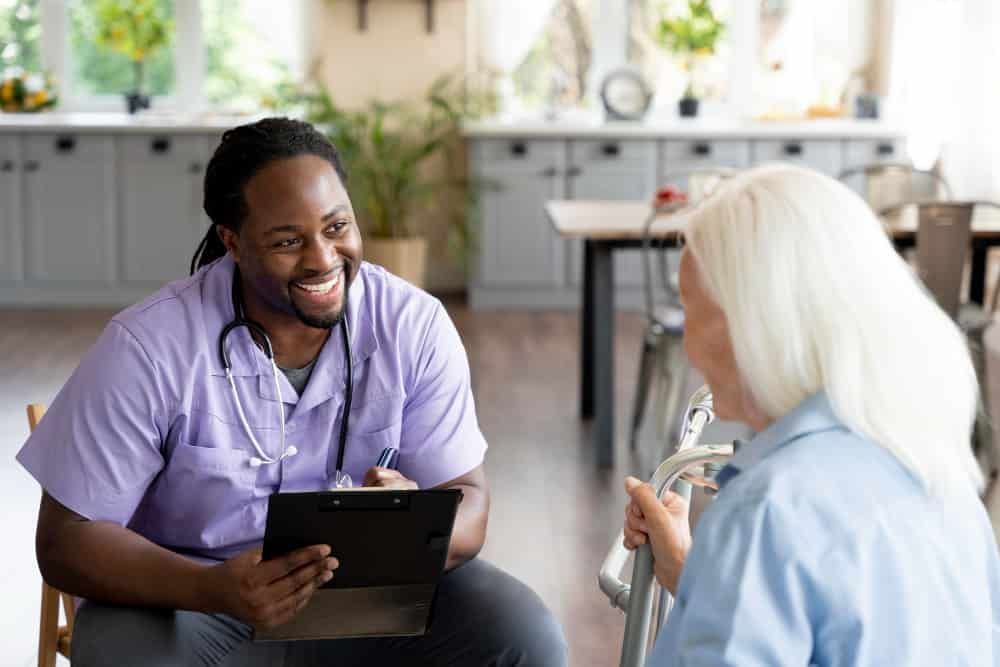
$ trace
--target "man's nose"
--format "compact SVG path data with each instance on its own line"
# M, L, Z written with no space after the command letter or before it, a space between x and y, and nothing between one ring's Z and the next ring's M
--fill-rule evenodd
M335 244L332 240L324 238L314 238L307 241L303 250L303 268L318 274L327 273L337 267L341 260Z

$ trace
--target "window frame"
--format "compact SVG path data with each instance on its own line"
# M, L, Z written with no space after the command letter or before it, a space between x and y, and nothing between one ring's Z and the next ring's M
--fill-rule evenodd
M174 40L171 48L174 67L175 84L173 94L154 97L154 110L164 112L203 112L211 108L203 92L206 75L205 45L202 22L202 0L174 0ZM40 0L40 18L42 27L41 52L43 67L53 75L59 86L61 110L69 112L124 112L122 95L102 95L84 94L75 80L70 60L68 3L64 0ZM292 60L302 68L312 42L310 27L312 3L304 0L302 6L298 8L299 52Z

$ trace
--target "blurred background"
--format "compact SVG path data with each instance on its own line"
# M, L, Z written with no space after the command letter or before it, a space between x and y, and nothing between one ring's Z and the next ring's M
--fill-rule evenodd
M486 463L495 498L485 556L533 585L565 625L573 665L616 664L623 621L596 588L596 572L621 523L624 474L646 475L668 453L684 401L699 382L678 347L684 324L676 297L676 249L650 222L657 195L663 216L682 209L738 170L775 159L800 164L840 179L867 200L919 277L968 335L984 391L984 414L971 441L990 480L996 473L991 394L1000 347L993 325L996 277L993 247L1000 244L1000 166L999 5L986 0L0 0L0 444L0 498L10 531L0 568L10 587L0 608L0 664L35 665L39 649L40 579L32 550L39 488L12 458L28 435L24 404L49 403L113 313L188 273L188 263L209 222L200 208L204 168L225 129L269 115L292 115L317 124L342 151L350 174L349 191L365 235L365 256L442 298L461 332L470 359L481 425L491 446ZM706 436L719 441L750 435L741 425L722 423ZM935 235L944 218L952 231Z

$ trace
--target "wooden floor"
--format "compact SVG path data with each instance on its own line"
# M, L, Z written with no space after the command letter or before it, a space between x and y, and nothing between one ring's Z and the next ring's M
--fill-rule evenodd
M596 469L587 425L578 419L578 316L572 312L471 312L460 302L447 303L469 353L480 424L490 444L486 463L493 496L489 533L483 556L525 581L538 592L562 622L571 648L572 666L617 664L624 618L598 592L596 578L601 560L620 526L624 497L622 478L632 467L621 437L617 470ZM112 311L4 311L0 311L0 441L5 449L0 468L0 502L18 509L11 519L15 554L7 561L0 560L8 581L20 581L15 599L23 598L24 605L5 604L0 612L1 638L17 658L9 664L28 664L37 638L38 577L33 558L32 539L38 496L37 487L12 459L27 435L23 406L29 402L49 402L103 328ZM619 433L624 433L625 418L633 386L641 319L637 314L621 314L618 319L617 358Z

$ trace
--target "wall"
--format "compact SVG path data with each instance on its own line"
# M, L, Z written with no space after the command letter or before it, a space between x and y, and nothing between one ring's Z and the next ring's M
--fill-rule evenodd
M368 4L368 30L358 31L358 3L354 0L309 0L307 19L309 23L309 46L320 80L329 88L338 104L357 108L374 97L389 100L419 96L442 74L463 72L466 66L467 30L466 0L435 0L435 31L429 35L425 29L425 3L420 0L371 0ZM426 220L424 226L430 241L430 256L428 260L428 288L437 291L464 289L464 275L447 250L445 225L435 220Z

